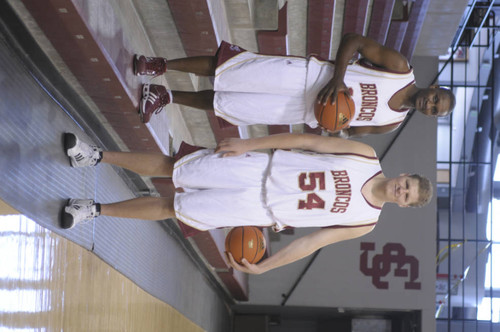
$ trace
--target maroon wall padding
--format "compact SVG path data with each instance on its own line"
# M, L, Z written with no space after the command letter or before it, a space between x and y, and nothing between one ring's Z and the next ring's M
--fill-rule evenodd
M154 184L158 191L161 197L166 197L174 194L175 190L175 187L171 178L159 178L153 177L155 178L151 178L152 183Z
M371 14L370 24L368 30L367 36L373 39L382 44L385 43L391 20L394 4L395 0L374 0L373 3Z
M257 32L257 41L259 49L259 53L271 55L287 55L287 44L286 40L287 32L287 2L279 11L278 14L278 30L272 31L267 31L261 30Z
M320 127L312 128L306 125L304 127L304 132L307 133L321 135L322 133L322 129Z
M268 131L269 135L284 133L289 133L290 131L290 126L288 125L269 125L268 127Z
M368 5L368 0L350 0L346 2L344 10L344 14L343 29L342 34L350 33L354 33L363 34L366 21L366 17Z
M167 0L174 21L185 51L187 56L214 55L217 50L218 46L208 6L206 0Z
M389 29L385 45L386 46L395 50L400 51L406 31L408 26L408 22L406 21L392 21Z
M430 0L418 0L413 3L409 16L408 26L403 42L401 46L401 53L409 59L411 59L417 43L426 15L430 2Z
M239 301L248 301L249 296L248 285L248 276L245 274L235 270L231 268L231 269L226 272L222 271L218 271L217 274L224 284L230 291L232 296ZM246 284L247 285L246 289L241 286Z
M233 125L229 126L225 125L221 126L220 118L219 118L214 114L216 113L209 111L211 112L207 112L209 122L211 126L214 135L217 142L221 141L223 138L232 137L239 137L239 134L238 127Z
M316 54L325 59L329 59L330 53L331 38L335 0L309 0L308 3L307 40L307 54Z
M131 61L133 54L129 53L123 46L123 35L111 37L99 35L99 31L93 31L83 15L86 11L80 10L84 3L68 0L46 0L36 1L22 0L25 6L76 78L112 126L120 135L124 142L131 151L149 151L160 152L153 138L147 129L140 121L137 111L141 93L140 88L140 82L126 82L127 71L131 71Z
M212 267L220 269L230 269L230 266L226 263L225 254L225 232L222 230L216 229L198 233L192 237L195 242L200 250L204 255L207 260ZM244 285L244 288L247 288L247 285ZM245 277L245 283L247 280ZM235 271L239 273L241 272Z

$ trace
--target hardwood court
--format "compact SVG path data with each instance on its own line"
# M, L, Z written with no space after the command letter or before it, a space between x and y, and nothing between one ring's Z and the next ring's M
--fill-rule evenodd
M1 259L0 278L0 329L22 331L169 331L197 332L203 330L172 307L145 292L89 251L45 229L26 217L19 215L0 216L0 255Z

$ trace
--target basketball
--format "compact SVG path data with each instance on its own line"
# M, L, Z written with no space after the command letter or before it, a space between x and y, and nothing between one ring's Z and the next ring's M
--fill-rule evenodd
M235 227L226 235L225 246L226 251L231 253L236 262L240 263L244 257L250 263L257 263L264 255L266 248L266 244L264 236L262 232L259 228L252 226L245 226L241 227Z
M314 108L315 116L320 126L330 131L335 132L347 128L354 115L355 111L354 101L343 91L338 93L336 102L331 105L331 96L325 105L316 103Z

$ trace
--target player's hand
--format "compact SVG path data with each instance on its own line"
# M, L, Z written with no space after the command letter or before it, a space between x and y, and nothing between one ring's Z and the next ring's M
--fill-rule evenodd
M216 153L222 153L223 157L233 156L237 156L242 154L250 150L247 140L236 138L225 138L219 142L215 150Z
M336 101L338 93L342 91L350 97L350 93L348 88L343 80L336 80L333 78L319 91L317 98L317 102L321 104L326 105L329 97L331 97L331 105Z
M252 264L248 262L244 257L242 260L242 264L237 263L234 259L231 253L227 252L226 251L226 255L230 265L235 269L242 272L252 274L260 274L264 272L257 264Z

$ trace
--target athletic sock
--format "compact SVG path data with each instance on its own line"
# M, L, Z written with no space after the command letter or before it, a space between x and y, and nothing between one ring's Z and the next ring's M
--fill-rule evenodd
M171 90L169 89L167 89L167 92L169 96L169 103L173 103L173 94Z
M101 204L99 203L95 203L95 208L96 212L95 215L96 217L100 215L101 213Z
M99 164L103 158L103 151L99 151L99 157L95 165Z

